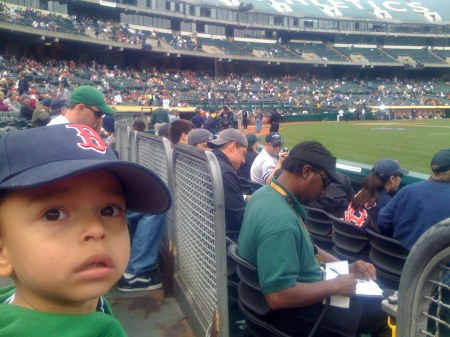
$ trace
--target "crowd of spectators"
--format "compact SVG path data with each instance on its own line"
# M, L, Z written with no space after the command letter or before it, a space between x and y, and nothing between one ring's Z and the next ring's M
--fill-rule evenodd
M436 79L423 81L393 78L389 79L377 79L372 82L356 79L321 79L308 74L302 75L287 75L275 77L261 75L239 74L232 73L215 76L213 74L188 70L145 68L141 69L100 64L93 61L89 63L80 63L73 61L49 59L40 60L24 57L0 57L0 87L6 97L23 83L18 79L22 78L29 89L18 94L38 95L38 99L46 97L61 99L69 98L71 89L82 84L91 84L103 91L109 104L118 105L161 105L165 104L174 107L193 105L232 105L260 103L283 104L288 107L323 108L337 111L342 110L351 112L369 106L381 106L385 104L400 105L446 105L450 100L450 92L444 88L448 88L448 83Z

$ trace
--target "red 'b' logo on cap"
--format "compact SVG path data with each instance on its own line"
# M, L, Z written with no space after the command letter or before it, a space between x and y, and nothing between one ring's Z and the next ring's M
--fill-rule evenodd
M87 126L75 124L69 124L65 127L75 129L77 132L77 136L83 141L77 144L80 148L88 150L90 149L103 154L106 152L107 146L98 134L98 133L91 128Z

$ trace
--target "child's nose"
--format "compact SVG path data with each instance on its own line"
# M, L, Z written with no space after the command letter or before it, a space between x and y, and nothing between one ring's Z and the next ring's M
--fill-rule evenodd
M82 240L85 242L91 241L104 240L106 237L106 233L104 225L102 221L97 217L93 216L85 220L86 222L85 229L82 235Z

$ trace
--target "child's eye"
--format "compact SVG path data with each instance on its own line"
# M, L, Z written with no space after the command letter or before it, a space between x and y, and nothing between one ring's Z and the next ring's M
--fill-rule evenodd
M102 208L101 214L104 216L118 216L122 214L122 210L120 207L112 205L111 205L109 206L108 206L103 209Z
M67 218L67 214L61 210L56 208L54 209L50 209L45 212L44 216L45 220L52 221L61 220Z

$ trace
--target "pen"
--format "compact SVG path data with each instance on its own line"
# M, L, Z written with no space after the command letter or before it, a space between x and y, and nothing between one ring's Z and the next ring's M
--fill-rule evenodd
M340 275L342 274L335 269L334 268L330 268L331 271L338 275Z

